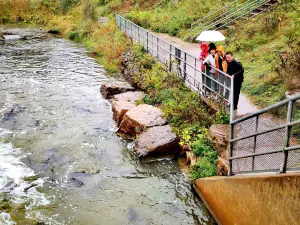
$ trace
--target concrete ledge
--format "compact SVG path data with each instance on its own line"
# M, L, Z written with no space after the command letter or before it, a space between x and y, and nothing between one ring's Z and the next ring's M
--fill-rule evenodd
M228 225L285 225L283 224L292 225L292 224L296 225L300 224L300 173L287 173L289 174L271 175L270 174L264 175L241 176L225 177L215 177L199 179L194 182L195 189L198 189L200 197L205 199L204 203L206 203L211 212L219 224Z

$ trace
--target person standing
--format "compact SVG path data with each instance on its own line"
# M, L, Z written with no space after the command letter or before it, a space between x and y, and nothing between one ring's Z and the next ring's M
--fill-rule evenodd
M238 105L239 97L242 84L242 83L244 80L244 69L241 63L237 61L233 58L233 53L231 52L227 52L226 55L226 60L228 64L227 73L232 76L234 80L233 79L234 85L233 89L234 95L234 110L236 110Z
M206 85L210 87L211 91L215 92L216 90L216 82L213 80L216 80L216 73L215 66L216 68L215 59L215 53L216 49L215 46L210 46L209 50L209 54L205 60L204 59L204 64L209 67L209 75L211 79L206 79L210 81L210 82Z
M227 62L225 58L224 46L218 46L216 49L216 58L215 56L216 62L216 68L220 70L225 73L227 72ZM219 89L219 93L223 96L229 95L229 91L228 90L226 91L225 89L225 95L224 92L224 87L222 85L225 85L225 78L226 78L224 74L219 72L220 71L216 71L216 75L218 76L218 80L220 84L223 84L217 86L221 86L217 89Z
M204 75L205 73L205 66L203 62L206 58L208 56L208 52L209 48L206 42L202 42L200 45L201 52L200 53L201 66L202 82L202 90L204 94L206 89L204 84L206 84L206 76Z

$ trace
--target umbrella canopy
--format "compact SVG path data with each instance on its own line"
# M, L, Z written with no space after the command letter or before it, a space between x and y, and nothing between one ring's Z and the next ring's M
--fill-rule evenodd
M223 41L225 40L225 36L220 32L218 31L212 30L210 31L205 31L201 32L201 34L195 39L198 41L211 41L209 42Z

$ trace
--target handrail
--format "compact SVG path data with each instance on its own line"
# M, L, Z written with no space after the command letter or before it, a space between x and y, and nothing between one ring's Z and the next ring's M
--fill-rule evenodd
M240 173L263 172L268 171L271 169L280 173L284 173L288 170L300 170L300 164L291 164L291 162L299 162L300 158L300 135L298 131L300 122L298 114L300 110L300 94L291 97L266 108L250 114L239 119L234 120L230 122L230 149L228 157L229 163L229 175ZM273 110L277 110L286 118L285 120L274 117L264 116L265 114L272 115Z
M212 15L217 14L217 12L222 11L224 9L228 8L228 6L229 6L239 1L240 0L235 0L235 1L229 4L218 10L211 13L199 20L194 22L195 23L190 24L192 25L196 25L195 24L200 22Z
M257 1L255 0L247 0L247 1L231 9L230 8L230 13L228 12L223 13L217 17L213 19L215 21L219 18L221 18L225 15L230 15L231 13L231 11L236 12L236 9L244 8L242 7L248 3L248 2ZM212 21L208 21L202 25L205 26L205 25L210 23Z
M231 20L228 22L226 24L233 21L235 16L239 15L240 16L236 18L238 18L248 13L257 7L253 7L256 5L256 2L252 2L250 3L244 7L238 9L233 13L225 17L221 20L219 21L215 21L210 24L204 28L209 29L211 28L219 23L220 23L229 19L233 18L233 20ZM267 0L266 2L265 0L263 4L266 4L264 3L269 1ZM221 25L219 28L223 26L225 25Z
M229 8L232 4L238 2L236 1L235 1L215 12L210 14L199 20L191 24L190 38L193 38L193 36L197 31L197 33L201 31L210 29L219 24L226 22L226 23L218 27L218 29L243 16L249 13L253 10L265 4L271 0L248 0L232 8ZM204 22L204 20L216 14L215 18L213 18ZM221 14L217 14L221 11L227 8L228 9L227 11ZM203 22L202 25L198 23ZM198 27L194 25L199 24Z
M254 4L256 3L251 3L245 7L240 9L232 14L231 16L226 18L227 19L229 19L233 17L233 19L224 24L219 27L220 28L237 19L247 14L252 11L256 8L266 3L267 2L271 1L269 0L265 0L264 2L258 5ZM211 24L211 26L210 27L215 25L217 24ZM235 16L239 15L238 17L234 18ZM223 22L225 19L222 20L222 21Z
M231 122L231 124L236 124L244 121L250 119L267 112L275 108L277 108L286 104L290 101L294 101L298 99L300 99L300 94L296 94L298 95L292 96L287 99L270 106L258 111L252 113L242 118L240 118Z

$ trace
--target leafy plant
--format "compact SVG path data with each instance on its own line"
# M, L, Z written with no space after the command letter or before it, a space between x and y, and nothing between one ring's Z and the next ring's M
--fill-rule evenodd
M214 162L211 161L213 160L208 157L203 157L192 167L191 172L191 179L193 179L193 180L205 177L213 176L217 175L217 169Z

